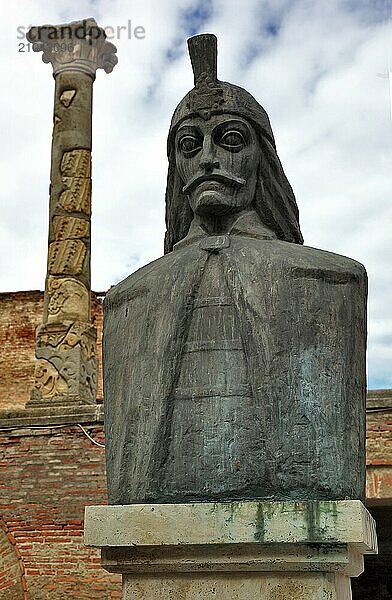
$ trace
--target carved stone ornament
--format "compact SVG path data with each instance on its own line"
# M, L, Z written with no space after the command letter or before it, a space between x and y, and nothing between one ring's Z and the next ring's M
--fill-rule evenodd
M59 350L67 350L75 347L79 345L84 356L88 359L95 358L96 356L96 330L90 323L74 322L67 332L67 334L58 346Z
M57 395L64 395L68 392L68 387L66 382L57 369L48 360L41 359L36 362L34 387L44 399L51 398Z
M118 61L116 54L116 48L112 43L107 41L104 29L99 27L94 19L88 19L81 21L77 21L61 25L48 25L31 27L26 36L28 41L32 43L34 52L43 52L42 62L52 64L54 76L66 71L76 71L88 74L95 79L96 69L103 68L106 73L110 73Z
M62 181L66 189L61 194L59 200L60 207L69 212L80 212L89 216L91 215L91 182L89 179L78 177L73 178L69 177L62 177Z
M75 176L89 178L91 177L91 152L86 149L76 149L65 153L64 153L61 164L61 172L64 176L75 177Z
M63 323L49 323L41 325L37 328L36 335L36 348L39 354L40 349L44 348L49 346L53 348L57 348L65 337L70 327L70 323Z
M64 189L59 198L59 204L65 211L74 213L79 212L87 216L91 216L91 151L83 149L75 149L64 153L61 163L60 172L61 170L61 177Z
M57 241L61 241L67 239L71 239L90 238L90 220L73 217L55 216L53 219L53 238Z
M75 320L87 322L89 318L89 293L86 287L80 282L74 279L66 278L68 279L50 277L48 283L48 288L49 300L47 310L47 322L51 323Z
M50 347L59 351L67 351L78 346L82 352L83 356L87 359L96 358L96 330L94 326L86 322L75 321L66 323L49 323L45 325L41 325L37 330L37 354L41 355L43 349Z
M49 398L61 404L74 403L76 400L78 404L92 404L96 402L97 386L97 374L98 362L95 355L95 331L92 326L88 327L82 332L78 332L76 328L70 327L66 334L60 337L59 332L45 332L45 325L38 334L41 342L46 341L45 345L37 344L36 351L37 363L34 387L31 398L32 403L41 403ZM55 342L61 337L59 345L55 347L48 345L49 341Z
M54 275L80 275L83 270L84 261L87 253L86 245L80 240L66 240L59 242L53 242L49 244L48 259L48 272Z

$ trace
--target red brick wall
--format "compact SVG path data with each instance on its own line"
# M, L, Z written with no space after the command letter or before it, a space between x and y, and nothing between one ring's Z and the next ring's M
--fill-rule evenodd
M43 303L43 292L38 291L18 292L6 294L0 294L0 408L16 408L23 407L29 397L33 382L34 364L35 329L42 319Z
M392 407L390 410L382 409L378 412L368 412L367 419L367 499L374 502L383 502L392 500ZM391 392L391 402L392 400L392 390Z
M0 510L3 526L10 539L14 540L15 549L20 558L20 573L12 562L11 577L8 570L3 581L4 587L2 591L0 578L0 597L9 600L23 600L22 585L26 587L28 600L62 600L66 598L75 598L79 600L104 600L121 598L120 576L107 574L100 566L99 552L83 545L83 518L85 505L107 504L104 456L104 449L93 444L77 425L43 429L21 429L12 433L0 432L1 455ZM103 426L85 426L93 439L103 444ZM6 590L12 586L14 596L6 596ZM3 553L10 564L10 548Z
M27 587L23 562L14 537L4 522L0 520L0 597L4 600L27 600Z
M43 304L43 292L39 291L0 293L0 409L13 408L23 408L29 398L33 383L35 356L35 329L42 322ZM101 361L102 323L102 301L92 292L91 305L92 322L97 329L97 345L99 364L98 395L98 401L102 402L102 378Z

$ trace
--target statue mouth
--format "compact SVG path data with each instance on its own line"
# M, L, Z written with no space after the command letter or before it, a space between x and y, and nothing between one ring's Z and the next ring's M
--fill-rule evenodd
M188 193L200 184L207 181L211 181L227 183L232 185L239 186L243 186L246 184L246 180L231 174L224 171L215 172L211 172L202 174L198 173L182 188L183 193Z

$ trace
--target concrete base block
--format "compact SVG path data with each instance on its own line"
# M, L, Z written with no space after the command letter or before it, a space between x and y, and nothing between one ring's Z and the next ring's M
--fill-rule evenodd
M269 574L265 573L261 574L248 573L246 577L241 574L223 573L218 576L209 574L195 576L190 574L173 579L164 575L141 579L125 575L123 581L123 600L147 599L184 600L313 600L351 600L351 587L349 578L341 575L318 573L320 574L285 574L281 573Z
M358 576L363 570L363 554L377 552L377 546L374 521L360 501L312 502L244 502L111 506L87 507L85 519L85 544L102 547L102 565L107 571L123 573L123 599L191 600L195 599L228 600L351 600L350 578Z

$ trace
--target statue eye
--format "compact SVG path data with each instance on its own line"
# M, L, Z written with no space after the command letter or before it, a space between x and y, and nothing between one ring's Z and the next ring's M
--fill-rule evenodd
M221 136L220 141L220 145L226 149L233 151L238 151L242 149L246 144L244 137L240 131L236 130L228 130Z
M185 135L179 139L178 145L180 150L186 154L191 153L201 148L201 145L199 140L195 137L191 135Z

